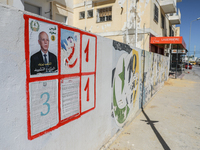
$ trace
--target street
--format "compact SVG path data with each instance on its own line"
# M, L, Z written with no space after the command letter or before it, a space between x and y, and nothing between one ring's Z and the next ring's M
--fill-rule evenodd
M193 76L198 76L200 79L200 66L196 65L193 65L192 68L192 73L195 75ZM188 72L188 69L184 69L187 70ZM197 79L198 81L198 78ZM191 78L191 80L192 80L192 79Z
M183 71L183 75L177 79L173 79L169 78L169 80L165 82L164 86L152 99L147 106L130 124L126 126L118 137L110 146L107 150L163 150L161 149L170 150L200 150L200 91L199 93L200 86L200 66L193 66L192 70L187 70Z

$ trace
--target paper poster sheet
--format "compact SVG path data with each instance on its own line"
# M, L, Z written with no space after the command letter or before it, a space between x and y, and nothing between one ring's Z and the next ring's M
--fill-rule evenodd
M34 135L41 132L54 126L58 123L58 80L48 80L50 81L45 81L35 82L29 83L30 87L30 107L31 125L31 134Z
M36 20L32 19L29 19L29 38L30 64L30 75L35 77L40 76L58 75L58 62L57 58L58 48L58 29L57 25L51 24Z
M61 73L64 74L68 74L79 73L80 71L80 33L63 29L61 29Z
M68 118L77 114L77 115L80 114L80 103L79 99L80 81L80 77L75 77L73 78L66 78L62 80L61 81L61 120Z

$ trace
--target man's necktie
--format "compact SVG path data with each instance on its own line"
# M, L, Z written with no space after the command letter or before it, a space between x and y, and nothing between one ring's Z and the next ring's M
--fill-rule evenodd
M44 55L45 59L44 60L46 71L47 72L48 65L47 64L47 57L46 59L47 55L45 53Z

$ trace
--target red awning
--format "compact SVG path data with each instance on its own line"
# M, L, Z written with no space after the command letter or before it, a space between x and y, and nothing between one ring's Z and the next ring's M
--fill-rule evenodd
M179 36L180 37L151 37L151 41L150 43L154 45L158 45L156 46L165 48L165 44L168 48L171 43L172 45L172 49L176 49L178 45L178 49L186 49L186 45L184 39L183 41L183 37Z

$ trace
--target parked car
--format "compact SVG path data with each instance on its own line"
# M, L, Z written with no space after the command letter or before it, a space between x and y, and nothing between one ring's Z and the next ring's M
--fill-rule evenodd
M188 63L185 63L185 69L188 69ZM192 69L192 64L189 63L189 69Z
M188 62L193 65L196 65L196 63L197 62L193 61Z

